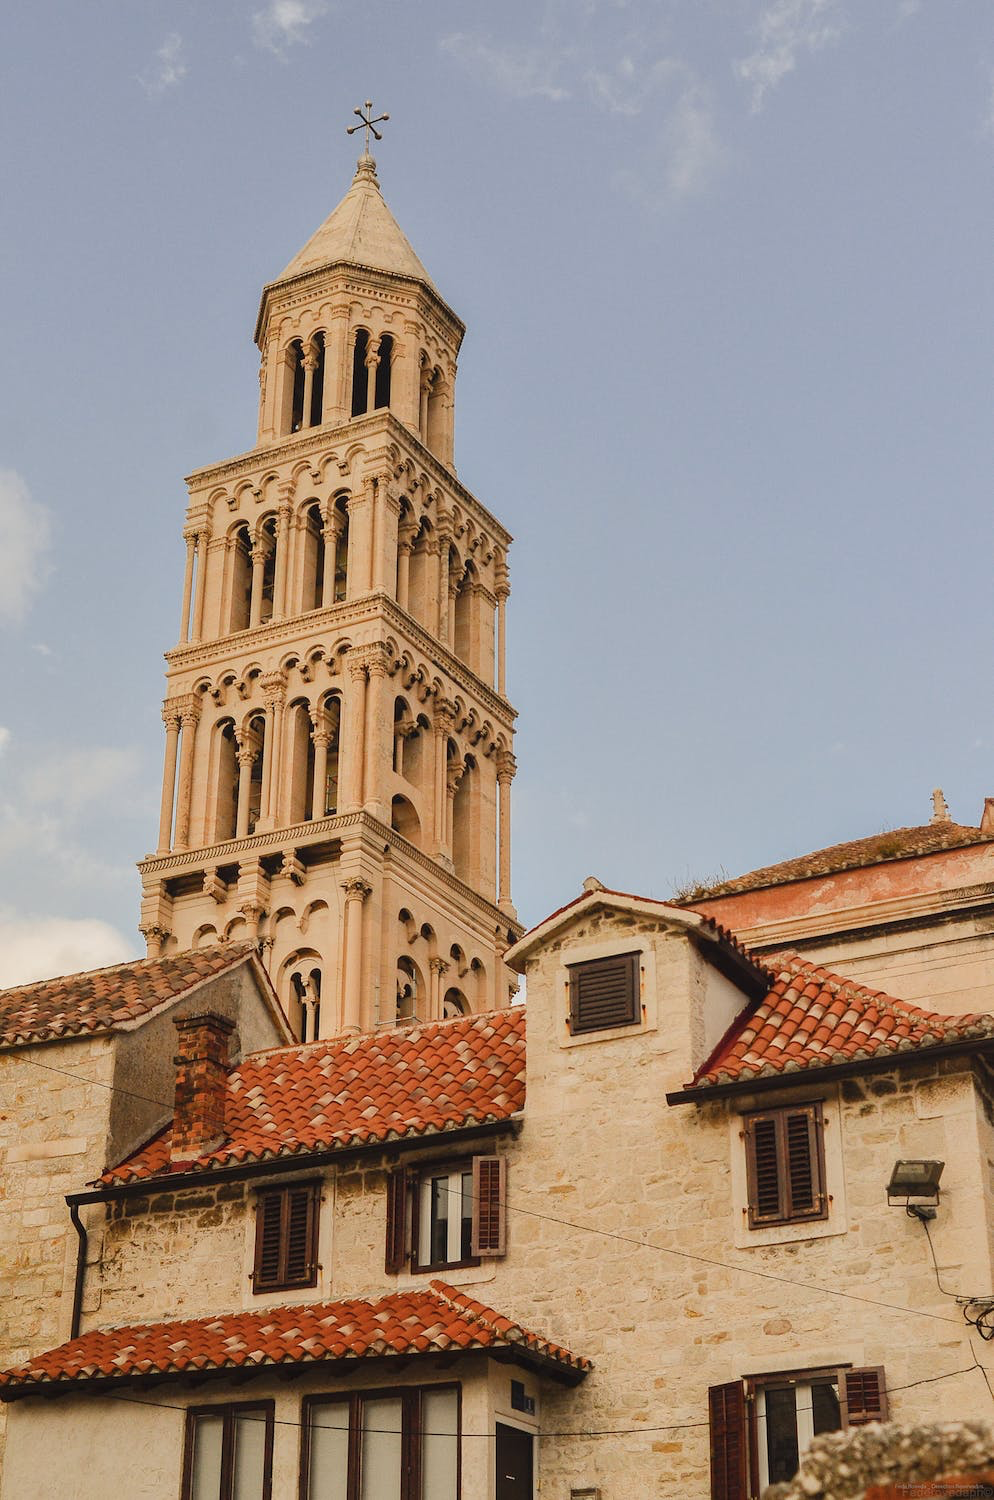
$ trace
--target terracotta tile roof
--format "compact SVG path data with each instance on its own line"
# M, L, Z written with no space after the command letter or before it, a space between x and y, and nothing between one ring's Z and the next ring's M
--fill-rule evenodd
M280 1156L349 1147L507 1119L525 1104L525 1014L520 1005L491 1013L416 1027L251 1054L230 1074L226 1110L226 1141L216 1150L182 1166L185 1172L216 1168ZM121 1183L171 1173L169 1129L99 1179L101 1184Z
M388 1356L505 1349L519 1352L522 1361L557 1365L577 1379L591 1368L591 1363L436 1279L424 1289L389 1294L378 1299L277 1307L205 1318L91 1331L0 1375L0 1399L11 1399L31 1388L242 1368Z
M743 1082L893 1054L902 1054L945 1043L994 1039L994 1014L943 1015L929 1012L791 955L776 960L776 980L770 993L757 1004L747 1006L686 1089Z
M950 822L940 822L882 832L872 836L839 844L748 873L734 879L702 887L672 904L687 906L717 898L892 861L927 855L951 849L992 842L994 836L983 833L980 829Z
M132 962L0 990L0 1047L47 1041L111 1030L120 1025L140 1019L193 988L241 962L255 947L250 943L236 943Z

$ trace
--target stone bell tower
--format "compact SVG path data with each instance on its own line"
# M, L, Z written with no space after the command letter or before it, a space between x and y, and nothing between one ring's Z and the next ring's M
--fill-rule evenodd
M264 288L255 332L261 355L258 439L251 452L196 471L190 479L180 643L167 653L166 750L158 847L142 863L142 929L150 955L230 940L257 939L292 1024L303 1041L411 1018L425 1020L507 1004L515 983L502 954L519 932L509 890L513 712L504 692L504 629L509 533L457 479L452 462L456 361L465 327L439 294L381 196L374 159L364 153L344 199L277 279Z

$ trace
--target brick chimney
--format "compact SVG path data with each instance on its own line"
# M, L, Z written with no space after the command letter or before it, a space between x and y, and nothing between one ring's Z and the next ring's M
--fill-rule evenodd
M213 1011L174 1020L178 1035L178 1052L174 1060L176 1066L174 1119L170 1160L177 1163L189 1161L216 1148L225 1140L225 1107L229 1054L229 1039L234 1029L233 1022Z
M980 831L987 835L994 834L994 797L986 797L980 824Z

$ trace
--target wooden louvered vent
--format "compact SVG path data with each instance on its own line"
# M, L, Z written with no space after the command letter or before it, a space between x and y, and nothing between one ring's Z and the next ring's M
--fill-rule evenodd
M570 997L570 1030L573 1035L638 1024L641 1018L640 993L640 953L634 952L568 965Z
M473 1158L473 1190L474 1206L472 1252L474 1256L488 1255L503 1256L506 1251L506 1158L494 1156L479 1156Z
M276 1188L260 1194L256 1212L256 1234L253 1288L257 1292L315 1285L317 1281L317 1237L320 1182L312 1182Z
M747 1158L748 1196L748 1219L750 1228L807 1220L825 1219L829 1213L824 1183L823 1119L820 1102L769 1110L746 1117L744 1124Z

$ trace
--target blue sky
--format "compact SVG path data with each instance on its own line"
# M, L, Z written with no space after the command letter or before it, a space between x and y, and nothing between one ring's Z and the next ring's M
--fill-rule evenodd
M846 838L928 819L932 786L943 785L955 819L974 823L994 782L991 355L994 12L989 0L473 0L347 5L336 0L62 0L11 0L0 15L0 137L4 145L0 247L5 329L0 361L0 982L138 953L136 860L153 844L161 770L161 655L178 633L186 472L252 446L258 386L252 332L259 294L347 190L356 151L344 130L364 97L392 115L377 156L385 196L440 289L468 324L456 400L459 475L513 531L509 690L520 711L514 833L515 899L529 924L577 892L583 876L659 897L687 878L735 872Z

